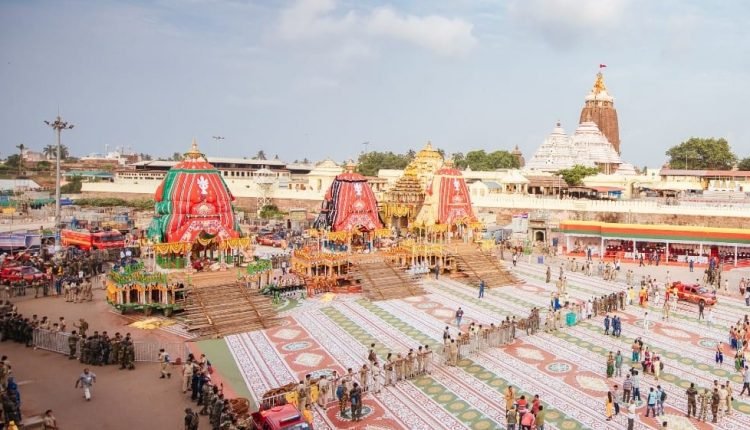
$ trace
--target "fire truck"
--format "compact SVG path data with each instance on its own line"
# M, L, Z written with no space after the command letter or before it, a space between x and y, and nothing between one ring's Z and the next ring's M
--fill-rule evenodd
M117 230L110 230L96 231L64 229L61 233L61 242L63 246L73 246L85 250L90 250L122 248L125 246L125 240L123 235Z

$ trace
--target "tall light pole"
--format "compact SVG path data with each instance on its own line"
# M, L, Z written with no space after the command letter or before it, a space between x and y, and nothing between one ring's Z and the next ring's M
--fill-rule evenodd
M52 128L56 133L57 142L56 153L56 179L55 208L55 223L54 227L55 235L55 250L57 251L60 247L60 236L59 229L61 221L61 207L60 203L61 197L61 172L60 168L61 156L61 134L62 130L71 129L75 126L63 121L58 114L54 122L44 121L44 123Z

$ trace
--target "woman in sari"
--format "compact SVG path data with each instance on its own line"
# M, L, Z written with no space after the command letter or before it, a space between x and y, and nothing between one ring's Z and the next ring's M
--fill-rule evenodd
M612 419L614 412L614 401L612 392L611 391L607 393L607 397L605 405L605 414L607 418L605 419L608 421L612 420Z
M607 358L606 366L606 370L607 378L611 378L613 376L614 372L614 357L611 351L610 352Z

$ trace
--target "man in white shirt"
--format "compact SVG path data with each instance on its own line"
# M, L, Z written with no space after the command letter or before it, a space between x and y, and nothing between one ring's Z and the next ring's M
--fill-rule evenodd
M87 401L91 401L91 395L93 385L96 381L96 375L87 368L85 368L83 372L79 377L75 384L75 388L81 387L84 393L84 397Z

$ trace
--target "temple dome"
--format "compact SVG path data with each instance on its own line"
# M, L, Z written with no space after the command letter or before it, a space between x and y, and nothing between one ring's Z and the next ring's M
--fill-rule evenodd
M559 122L535 153L527 165L527 169L553 172L570 168L576 165L583 165L589 167L603 167L607 170L622 163L620 157L604 135L593 121L583 121L576 129L572 136L565 135Z

